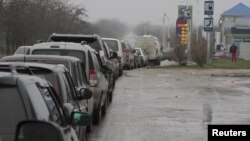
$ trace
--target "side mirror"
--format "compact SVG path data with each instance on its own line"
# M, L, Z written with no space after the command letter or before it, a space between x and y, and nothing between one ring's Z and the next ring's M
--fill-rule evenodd
M118 54L117 53L112 51L111 53L110 51L111 57L110 55L110 59L114 59L118 58Z
M89 113L77 112L72 112L71 117L71 122L73 126L86 126L90 125L91 121L91 117L87 114Z
M54 123L50 122L42 121L34 121L30 120L32 121L23 121L18 124L15 137L15 141L64 141L64 139L62 131L58 125Z
M91 91L87 88L81 88L80 90L80 94L78 98L78 101L80 98L80 100L84 99L88 99L92 98L92 91Z

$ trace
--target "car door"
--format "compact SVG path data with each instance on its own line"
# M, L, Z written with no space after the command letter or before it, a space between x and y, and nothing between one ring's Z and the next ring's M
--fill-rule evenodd
M64 133L63 135L65 140L69 141L70 140L74 141L78 141L77 135L76 134L73 128L68 124L67 125L69 119L67 119L66 115L65 117L64 108L59 105L57 96L53 88L49 87L39 87L40 90L46 104L48 108L50 115L50 120L56 123L63 129Z
M95 52L90 52L91 55L93 60L93 63L95 67L97 75L98 81L98 88L99 86L101 90L103 95L102 98L102 103L106 100L107 96L108 86L108 82L104 74L103 73L102 67L101 66L101 62L99 62L99 59L98 61L97 56L98 54L93 53Z
M82 61L80 61L76 63L77 69L76 67L77 73L78 74L79 74L80 81L79 81L80 83L79 87L80 87L84 88L89 89L89 82L88 82L85 70L84 62ZM87 100L83 100L79 101L81 105L87 105L87 111L89 115L92 115L94 107L93 104L94 106L94 99L93 97Z

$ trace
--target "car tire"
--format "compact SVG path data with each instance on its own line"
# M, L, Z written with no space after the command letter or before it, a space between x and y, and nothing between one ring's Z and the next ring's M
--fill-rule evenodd
M109 103L112 103L113 96L113 92L110 92L109 95L108 100L109 98Z
M100 123L101 115L101 104L99 104L99 106L94 110L93 117L93 124L98 125Z
M119 76L122 76L123 74L123 69L121 69L120 72Z
M93 119L93 115L92 114L91 119L90 125L87 126L86 130L89 134L92 130L93 126L93 121L92 123Z
M78 128L79 132L78 130L79 134L78 132L78 137L79 141L86 141L86 133L84 128L79 128L78 126L79 130Z
M106 115L107 108L108 106L107 107L108 103L108 97L107 97L104 104L101 109L101 115L104 116Z

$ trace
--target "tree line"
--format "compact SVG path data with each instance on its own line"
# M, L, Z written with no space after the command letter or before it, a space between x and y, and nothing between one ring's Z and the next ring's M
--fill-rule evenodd
M68 0L0 0L0 34L4 35L5 39L6 48L9 49L24 45L30 45L34 44L39 39L45 40L53 33L59 33L82 34L99 34L106 37L121 38L126 34L127 25L123 23L118 20L113 19L109 20L100 20L95 23L91 23L85 20L84 19L88 16L85 7L78 6L70 4Z

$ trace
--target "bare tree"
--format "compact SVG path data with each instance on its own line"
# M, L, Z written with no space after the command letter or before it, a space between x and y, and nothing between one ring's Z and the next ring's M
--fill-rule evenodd
M2 28L2 32L6 32L7 41L6 41L8 48L15 48L21 45L31 45L35 43L39 39L47 39L49 35L55 32L60 33L88 33L96 31L94 27L89 23L82 19L87 16L85 8L71 5L67 4L67 0L9 0L4 3L4 1L0 0L0 15L1 17L0 24Z

